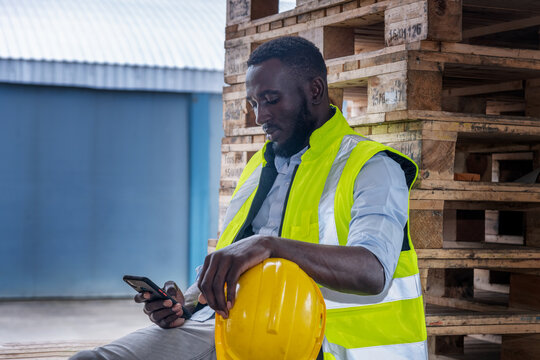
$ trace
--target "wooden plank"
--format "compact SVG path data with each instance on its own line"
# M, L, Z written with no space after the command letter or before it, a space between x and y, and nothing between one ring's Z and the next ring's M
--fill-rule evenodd
M414 3L392 8L386 10L384 15L385 21L385 42L386 46L390 46L414 42L427 39L428 29L427 25L428 19L427 1L423 0Z
M519 49L503 48L498 48L487 46L473 45L458 43L453 43L441 42L441 50L442 54L447 53L453 53L465 55L471 55L486 56L507 58L515 60L519 59L540 60L540 50Z
M536 324L490 324L488 325L474 325L452 326L436 326L428 325L427 330L428 336L453 335L482 334L524 334L531 333L535 334L540 332L540 325Z
M518 335L505 335L502 336L501 357L502 360L511 360L534 359L540 359L540 335L536 334Z
M524 89L523 82L524 81L518 80L514 81L511 81L499 83L482 85L470 86L458 88L452 88L443 90L442 93L443 96L469 96L473 95L486 94L509 91L515 91Z
M536 329L540 332L540 313L536 312L508 313L474 314L463 312L463 313L438 315L428 313L426 316L426 323L428 327L433 327L479 325L498 325L527 324L536 325Z
M514 192L494 192L489 190L479 191L453 190L427 190L413 189L411 195L411 199L418 200L441 200L464 201L484 201L507 202L540 202L540 192L527 192L523 193L518 191Z
M249 57L250 53L250 45L244 44L240 44L239 46L230 48L227 49L225 56L224 75L228 84L233 84L237 82L230 82L233 80L232 76L240 74L244 74L247 70L247 61Z
M249 0L250 4L250 19L257 19L267 17L274 14L278 14L279 10L279 0Z
M227 0L227 15L226 22L228 26L237 24L245 22L251 20L250 11L250 6L251 0Z
M483 98L459 97L452 96L450 97L443 97L441 105L443 111L455 112L460 113L486 114L486 103L487 99Z
M240 38L228 40L225 41L225 48L234 47L243 44L248 44L256 42L263 42L275 37L297 34L300 32L319 27L330 26L338 24L344 25L349 23L349 25L354 26L366 25L376 23L382 21L383 12L390 1L386 0L370 5L364 6L329 16L324 16L324 9L322 12L322 17L317 17L312 13L309 21L269 31L261 32ZM280 14L281 18L291 16L291 13L287 13ZM375 15L379 13L379 17L370 17L370 15ZM278 20L280 18L275 18L272 21ZM266 21L270 21L269 17Z
M456 260L463 259L489 259L493 260L502 259L525 260L540 260L540 249L528 247L503 247L500 246L496 247L478 249L474 248L460 249L422 249L417 251L418 258L423 260L434 259L452 259Z
M532 160L533 158L533 153L531 152L514 152L510 153L496 153L492 154L492 160L500 161L507 160Z
M534 118L528 117L501 115L486 115L458 113L443 111L413 110L401 110L388 113L362 115L349 120L356 125L395 121L405 121L403 120L423 122L425 130L461 132L493 135L498 133L503 134L513 134L531 136L540 136L540 121ZM482 146L486 148L491 147L487 144Z
M209 254L214 251L217 245L218 241L218 239L210 239L208 240L207 249L207 253Z
M411 200L409 205L409 209L412 210L428 210L441 209L441 211L444 207L444 201L442 200Z
M540 86L537 81L527 80L525 86L525 115L528 116L540 117Z
M540 276L531 274L512 273L510 279L510 288L509 305L513 307L538 311L540 310ZM503 336L501 358L505 360L512 359L536 359L540 357L540 334L526 336Z
M439 306L447 307L464 310L474 311L493 312L497 311L504 312L513 311L505 306L482 303L477 301L448 297L436 296L425 294L423 296L426 302L426 303Z
M486 114L491 115L499 115L505 113L525 112L526 108L526 104L522 102L517 102L495 101L486 101Z
M248 144L223 144L221 148L222 152L252 152L260 150L263 147L264 143L252 143Z
M221 168L221 181L232 180L237 180L240 176L243 170L247 163L247 156L246 152L228 152L222 153Z
M540 310L540 276L524 274L511 274L510 281L510 293L509 304L514 307L523 309Z
M326 8L345 3L350 0L310 0L299 3L297 1L297 6L290 10L267 16L267 17L246 22L239 25L238 29L240 30L248 28L253 26L257 26L279 20L295 16L296 17L304 17L315 11L325 11ZM353 8L350 4L347 7L348 11Z
M408 46L414 46L415 49L419 49L420 44L416 43L415 44L403 45L399 45L387 47L382 49L374 50L369 52L361 53L339 58L340 59L329 59L325 61L328 68L329 67L337 65L342 65L351 61L358 62L366 62L367 59L375 59L371 62L377 62L381 63L384 55L396 54L397 53L403 55L403 59L406 59L406 50L408 50Z
M231 130L230 135L233 136L255 135L263 135L265 134L261 127L260 126L256 126L254 127L249 127L235 128Z
M314 43L319 49L325 59L329 59L352 55L354 54L354 29L347 27L326 26L324 27L315 28L300 32L298 35Z
M333 87L361 86L365 84L367 79L370 77L393 72L405 71L407 67L407 61L404 60L393 63L358 69L356 70L338 73L328 75L328 83L333 85Z
M418 210L410 209L409 216L409 220L410 234L415 248L419 249L432 248L442 248L443 244L443 213L442 209L438 209Z
M526 231L525 236L525 242L528 246L539 247L540 249L540 211L530 211L525 213L525 227Z
M342 88L331 88L327 90L329 91L328 92L330 103L336 106L341 110L339 111L343 111L342 106L343 108L343 96L344 92Z
M540 134L540 121L534 120L529 120L533 118L510 116L501 116L487 115L467 114L435 111L411 110L402 115L410 120L436 120L431 122L424 121L424 128L428 130L468 132L507 133L516 133L530 136Z
M439 179L452 180L453 182L454 174L455 140L446 141L445 139L439 140L432 140L426 137L422 141L422 147L420 167L422 171L421 176L422 179ZM423 130L423 135L427 134L427 132ZM416 188L421 188L419 183ZM446 135L447 133L441 133Z
M407 73L407 110L430 110L439 111L441 110L442 92L442 74L436 67L435 71L425 71L411 70L410 65L412 60L409 60L409 69Z
M513 1L513 2L506 0L465 0L463 5L469 8L484 12L486 11L507 12L514 12L528 14L532 12L540 12L540 3L536 0L527 0Z
M523 127L532 133L536 132L540 127L540 122L536 118L528 117L501 115L503 116L457 113L442 111L416 110L397 112L392 117L392 121L413 120L436 120L431 124L436 124L439 126L447 126L442 123L445 122L453 123L447 128L455 131L469 127L469 124L493 126L503 125L508 126Z
M540 25L540 16L535 16L527 18L511 21L504 22L491 25L478 27L471 29L463 31L463 38L466 39L488 35L508 31L516 30L534 26Z
M462 0L428 0L428 39L440 41L453 41L458 42L462 40Z
M223 124L225 135L231 135L233 130L234 129L246 127L254 125L255 117L252 111L248 111L248 104L245 98L241 99L233 100L227 100L223 101Z
M448 180L436 180L432 179L426 180L417 180L416 189L439 190L456 190L473 192L486 191L496 193L508 192L515 193L528 193L532 197L531 200L538 194L540 194L540 187L534 185L530 185L518 183L504 183L482 182L468 182Z
M417 254L419 261L419 268L428 269L484 268L499 269L534 269L540 267L540 250L526 250L524 248L519 250L513 249L417 249Z
M398 72L395 72L373 76L368 79L368 100L367 113L377 113L389 111L402 110L407 109L407 75L405 71Z

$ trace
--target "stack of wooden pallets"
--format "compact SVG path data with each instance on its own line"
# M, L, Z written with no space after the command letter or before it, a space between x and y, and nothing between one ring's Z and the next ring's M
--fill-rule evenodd
M265 139L245 98L246 59L260 43L285 35L298 35L313 41L321 50L327 62L329 86L333 103L343 108L351 125L360 133L402 151L417 162L421 171L410 201L411 235L418 253L425 295L430 354L431 358L492 358L515 359L540 358L540 186L534 175L520 179L540 166L540 2L531 0L324 0L298 1L295 9L280 13L277 0L228 0L227 14L224 107L220 209L225 210L241 171L252 154L261 147Z

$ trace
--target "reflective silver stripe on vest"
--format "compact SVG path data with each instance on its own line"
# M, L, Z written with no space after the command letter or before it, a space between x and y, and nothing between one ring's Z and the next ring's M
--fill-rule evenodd
M358 142L368 140L358 135L346 135L343 138L338 152L334 160L327 178L319 204L318 212L319 222L319 244L332 245L339 245L338 237L334 215L334 202L337 186L346 163L351 153L358 143Z
M381 360L428 360L427 344L426 341L411 343L397 344L347 349L337 344L329 343L325 337L323 344L323 351L330 353L335 356L336 360L374 359Z
M258 185L260 177L262 170L262 164L259 164L252 173L244 183L238 190L232 199L227 209L223 224L222 230L226 229L229 224L256 188Z
M421 284L419 274L415 274L407 277L399 278L394 278L388 289L383 293L376 295L359 295L349 294L328 289L324 287L319 288L325 300L327 310L346 308L370 305L417 298L421 296Z

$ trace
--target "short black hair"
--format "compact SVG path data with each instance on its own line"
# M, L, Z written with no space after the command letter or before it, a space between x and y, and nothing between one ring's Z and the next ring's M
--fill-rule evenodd
M287 36L268 41L259 46L255 50L250 56L247 63L248 66L257 65L274 58L279 60L290 68L294 74L309 81L319 76L326 82L327 80L327 71L323 56L317 47L311 42L303 38L294 36Z

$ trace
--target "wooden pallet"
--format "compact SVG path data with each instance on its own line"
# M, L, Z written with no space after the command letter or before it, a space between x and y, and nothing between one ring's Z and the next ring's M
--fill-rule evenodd
M418 254L426 301L431 306L443 306L462 311L457 313L428 313L431 357L441 359L464 350L464 336L480 332L499 335L499 350L505 359L540 357L537 320L540 274L540 184L513 183L517 166L540 168L540 53L537 27L540 23L540 2L529 0L360 0L297 0L296 9L279 13L277 1L257 0L228 0L226 37L225 86L223 93L225 137L222 146L222 171L220 195L221 219L240 173L252 154L261 147L265 139L245 98L246 61L252 51L263 42L284 35L298 35L314 41L326 59L331 101L347 111L349 124L359 133L400 150L417 162L420 167L419 179L410 196L410 232ZM481 291L506 295L505 303L492 303L476 298ZM521 233L513 234L516 228L505 229L513 222L522 223Z
M428 307L426 317L428 336L459 335L482 334L515 334L538 333L540 332L539 312L486 313L488 312L476 313L463 311L448 313L441 311L433 310Z

